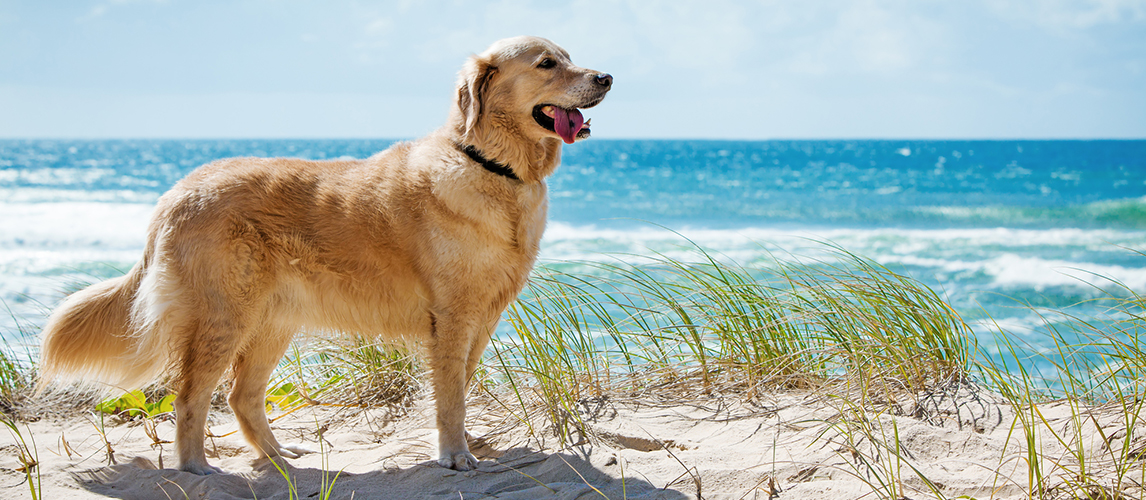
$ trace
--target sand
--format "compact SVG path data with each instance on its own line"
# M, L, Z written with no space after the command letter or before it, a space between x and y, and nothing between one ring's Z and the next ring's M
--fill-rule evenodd
M612 399L585 402L581 414L587 433L564 447L539 412L525 422L520 407L511 412L486 395L471 398L469 427L480 439L474 449L482 460L477 471L461 472L444 469L432 462L435 446L431 402L423 396L407 411L310 406L285 414L273 412L275 433L282 442L302 443L318 452L289 460L257 459L236 431L235 419L223 410L213 412L208 449L209 459L228 473L203 477L172 470L174 428L171 419L154 422L154 442L146 422L103 418L104 442L97 415L56 416L49 412L20 430L35 439L44 499L122 498L127 499L203 498L314 499L694 499L818 499L971 497L976 498L1028 498L1027 440L1014 410L995 396L965 387L899 404L872 405L862 411L829 395L795 392L757 395L750 403L739 397ZM1088 465L1100 481L1111 480L1118 446L1141 446L1139 440L1110 439L1125 434L1124 416L1114 409L1095 409L1076 433L1070 405L1062 401L1038 407L1049 425L1039 424L1032 442L1046 460L1041 460L1050 487L1075 460L1067 450L1079 438L1086 444ZM13 435L0 431L0 498L29 498Z

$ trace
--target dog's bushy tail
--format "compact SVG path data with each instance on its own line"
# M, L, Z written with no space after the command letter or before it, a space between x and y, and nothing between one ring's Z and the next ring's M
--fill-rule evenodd
M150 381L162 369L163 357L149 352L148 332L140 330L132 321L133 304L143 279L145 259L136 265L125 275L94 284L73 294L57 307L43 328L39 372L39 390L43 390L50 382L74 380L87 384L101 383L125 389L138 387Z

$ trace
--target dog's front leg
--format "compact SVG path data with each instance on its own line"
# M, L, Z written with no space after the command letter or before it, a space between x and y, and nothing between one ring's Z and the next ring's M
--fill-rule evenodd
M474 346L474 339L477 329L473 322L461 321L454 315L435 315L430 351L432 378L437 408L437 426L439 433L439 465L458 470L472 470L478 466L477 459L469 452L464 424L466 412L465 403L468 359Z

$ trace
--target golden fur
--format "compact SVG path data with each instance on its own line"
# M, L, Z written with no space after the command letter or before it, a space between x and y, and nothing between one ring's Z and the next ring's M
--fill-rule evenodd
M181 470L202 474L218 471L207 463L203 448L204 428L211 395L225 371L232 367L235 385L228 398L245 438L262 454L295 457L304 450L281 445L273 436L263 409L267 381L295 333L302 328L345 331L419 342L427 352L438 413L439 464L461 470L476 468L476 459L469 453L464 426L466 388L502 312L523 288L538 252L546 218L547 190L544 180L557 167L562 140L534 116L545 103L567 109L592 107L604 99L612 77L573 65L565 51L546 39L521 37L500 41L468 60L459 77L456 103L445 126L422 139L396 145L365 160L329 161L247 158L223 159L198 168L161 197L150 224L144 256L126 275L90 286L63 301L43 328L42 381L68 377L98 380L119 387L135 387L166 371L172 375L177 393L177 451ZM491 172L462 152L458 145L473 145L484 157L510 167L518 180Z

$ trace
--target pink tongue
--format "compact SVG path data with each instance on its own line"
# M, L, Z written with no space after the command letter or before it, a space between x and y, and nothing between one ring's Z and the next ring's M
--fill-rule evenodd
M576 109L571 110L567 110L553 105L554 113L554 128L558 135L568 144L573 144L577 133L582 129L583 125L584 119L580 111Z

